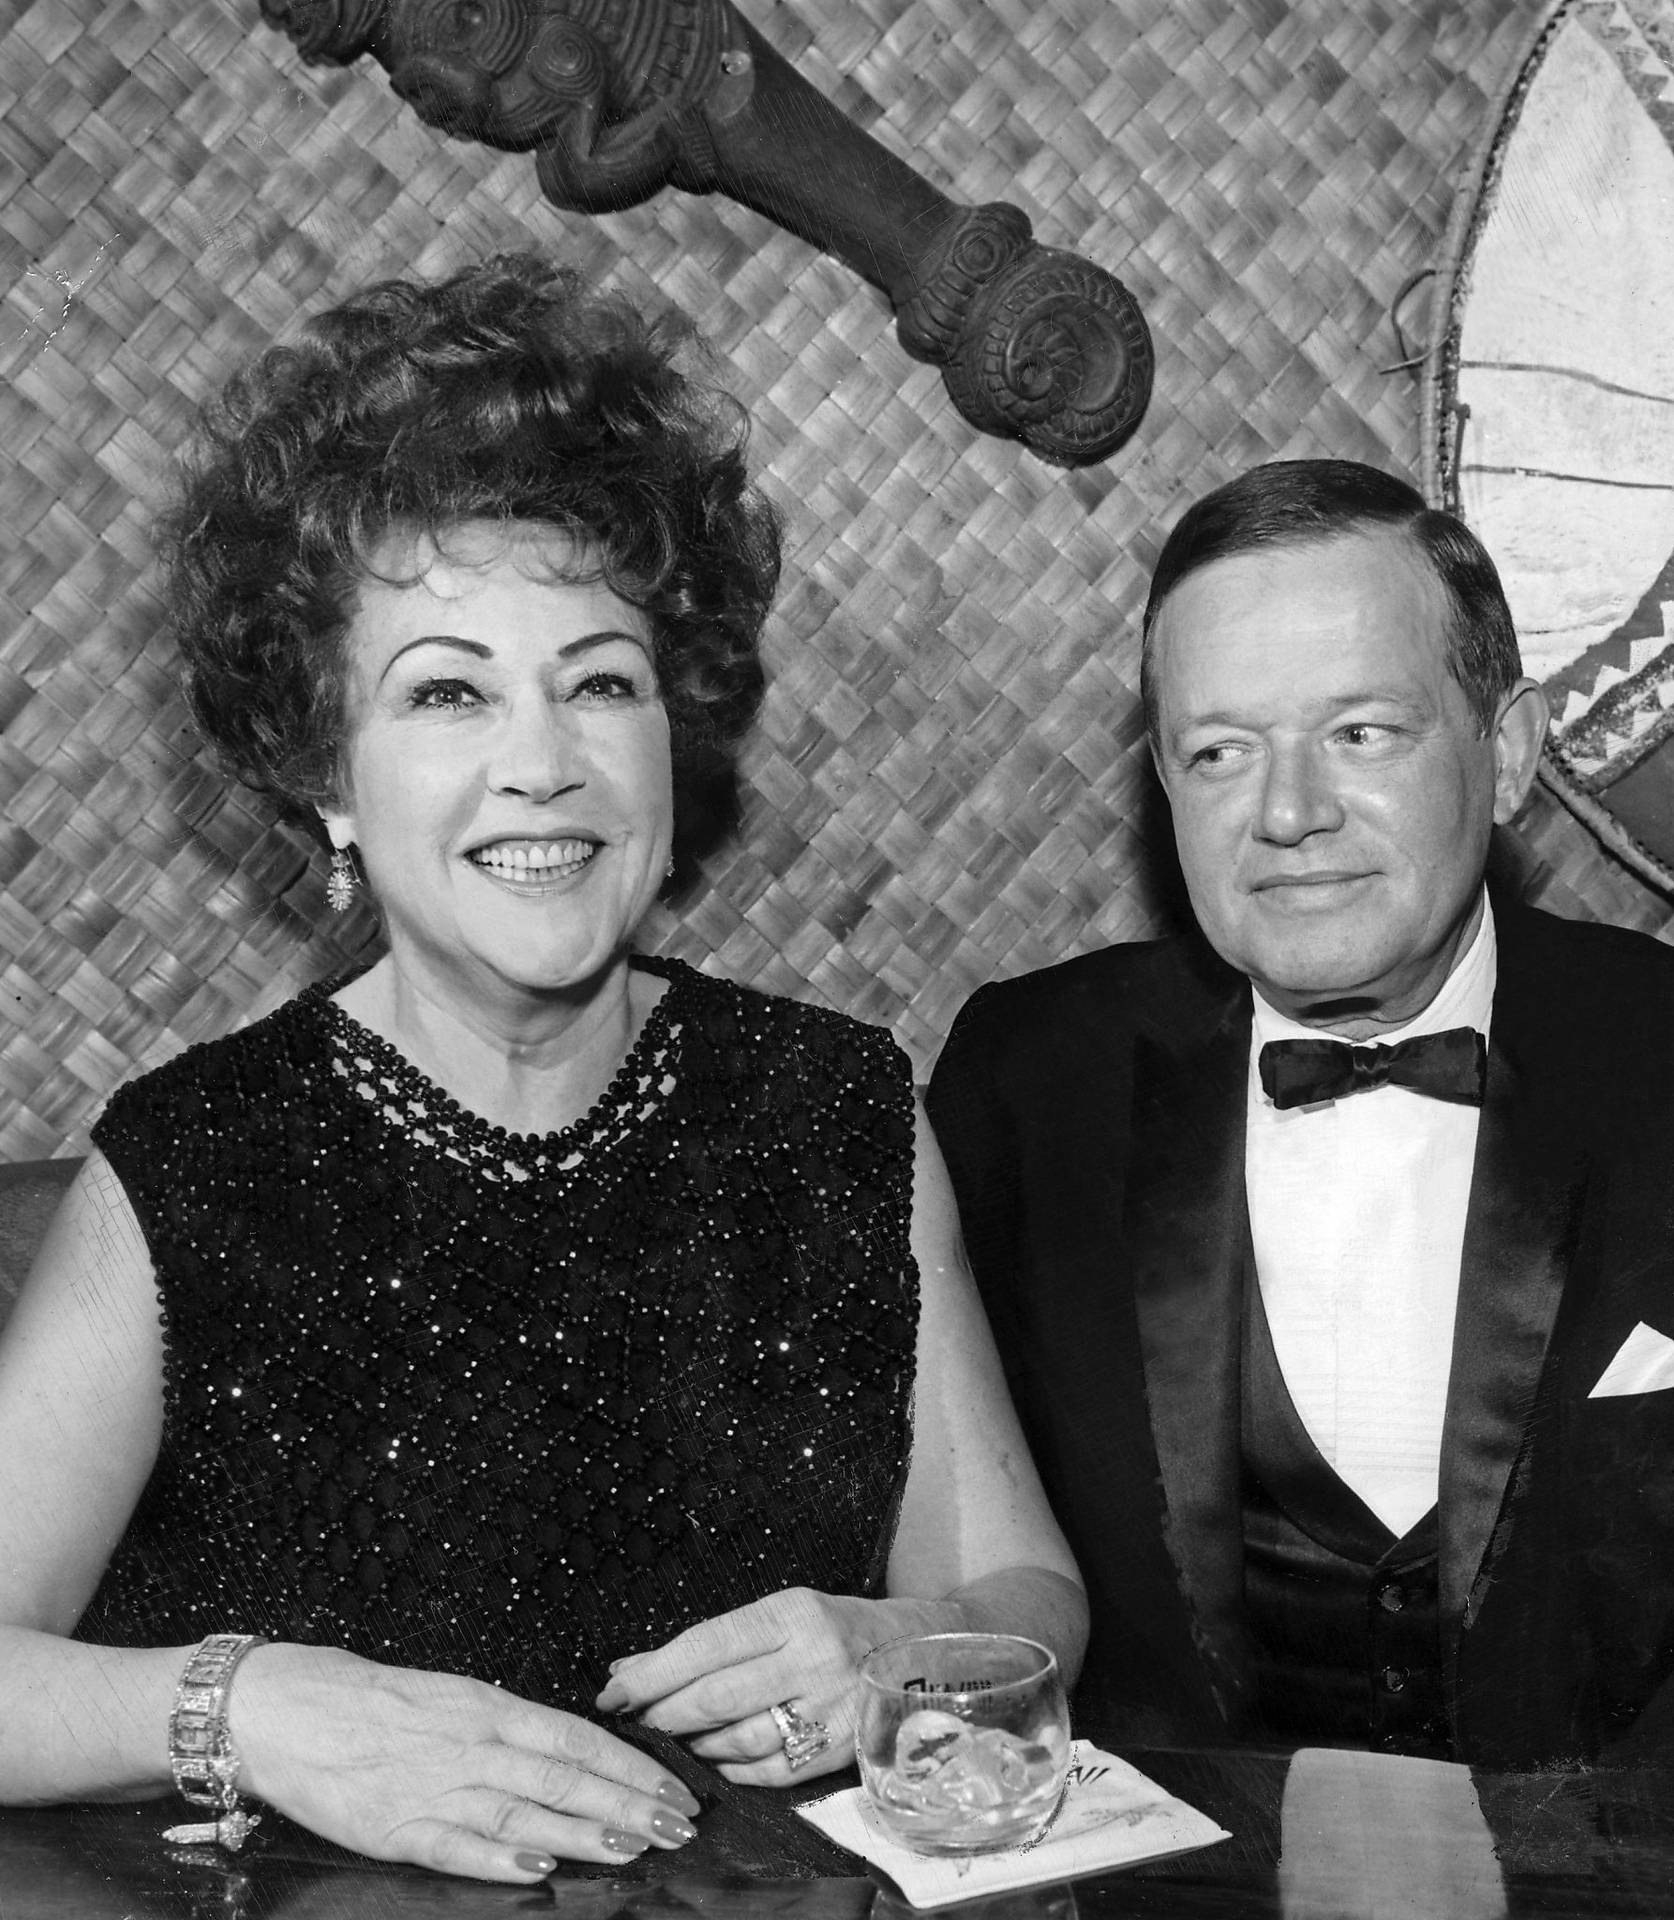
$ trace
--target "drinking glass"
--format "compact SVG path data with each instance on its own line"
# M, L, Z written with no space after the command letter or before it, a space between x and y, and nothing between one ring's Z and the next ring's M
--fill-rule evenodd
M1064 1788L1070 1755L1067 1703L1055 1656L1046 1647L1022 1637L978 1633L950 1633L902 1638L874 1649L860 1662L860 1705L855 1744L864 1785L879 1822L909 1850L929 1854L984 1852L1019 1845L1036 1835L1052 1816Z

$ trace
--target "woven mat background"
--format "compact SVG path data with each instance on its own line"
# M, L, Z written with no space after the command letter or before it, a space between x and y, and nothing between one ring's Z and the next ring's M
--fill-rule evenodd
M1164 923L1166 834L1148 786L1135 694L1137 610L1160 533L1191 498L1252 461L1327 451L1416 470L1418 397L1386 318L1403 280L1436 261L1457 178L1540 0L749 0L744 11L812 81L959 200L1014 199L1046 240L1075 246L1119 273L1142 299L1160 349L1155 399L1137 438L1111 464L1069 476L966 428L931 371L905 360L879 296L825 259L733 204L672 195L602 222L554 212L539 199L532 163L442 141L398 105L379 70L311 71L238 0L0 0L0 1156L73 1151L114 1083L347 961L371 936L364 916L333 926L312 851L204 765L177 699L148 563L147 524L194 408L234 364L310 311L375 276L444 269L494 248L539 243L637 294L682 304L726 358L756 421L756 464L790 522L787 586L771 638L772 699L747 759L748 829L691 903L648 930L653 942L737 978L890 1022L923 1069L972 986ZM1525 831L1539 889L1558 908L1662 929L1671 914L1544 801Z

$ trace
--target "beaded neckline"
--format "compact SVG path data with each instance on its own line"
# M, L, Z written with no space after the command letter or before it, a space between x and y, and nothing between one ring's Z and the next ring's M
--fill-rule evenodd
M635 1040L597 1100L568 1127L542 1134L516 1133L462 1105L394 1045L344 1010L331 996L358 974L342 973L305 988L299 1000L321 1019L329 1045L345 1064L340 1069L350 1091L358 1093L393 1123L460 1155L491 1156L524 1174L572 1164L590 1147L620 1137L642 1123L671 1087L669 1059L691 989L693 970L681 961L635 954L630 964L667 980L668 989L649 1012ZM364 1063L366 1073L358 1084L351 1064Z

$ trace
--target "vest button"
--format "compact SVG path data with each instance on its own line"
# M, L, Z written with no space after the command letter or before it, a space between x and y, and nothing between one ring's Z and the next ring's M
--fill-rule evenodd
M1379 1604L1386 1612L1395 1613L1402 1611L1406 1602L1405 1593L1399 1585L1392 1582L1384 1585L1378 1590L1377 1597Z
M1381 1677L1381 1682L1385 1690L1391 1693L1399 1693L1404 1689L1408 1676L1406 1670L1393 1666L1384 1668Z

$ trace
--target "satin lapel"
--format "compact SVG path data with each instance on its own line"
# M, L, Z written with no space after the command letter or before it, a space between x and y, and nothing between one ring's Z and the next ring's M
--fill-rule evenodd
M1245 1097L1250 1021L1245 988L1197 1042L1177 1052L1143 1039L1136 1046L1132 1151L1125 1222L1151 1421L1167 1507L1167 1542L1192 1613L1195 1634L1224 1710L1230 1711L1241 1687L1243 1586L1239 1439L1241 1312L1250 1234L1244 1184Z
M1577 1236L1588 1171L1565 1126L1563 1078L1542 1069L1538 1006L1550 1005L1551 981L1542 989L1522 955L1513 923L1504 928L1487 1081L1464 1240L1441 1466L1439 1595L1445 1646L1450 1659L1491 1575L1495 1530L1506 1507L1509 1484L1526 1432Z

